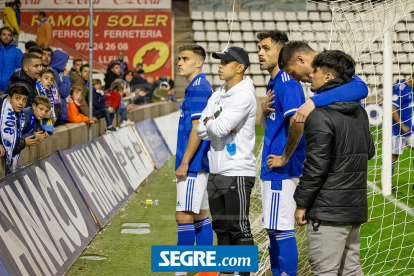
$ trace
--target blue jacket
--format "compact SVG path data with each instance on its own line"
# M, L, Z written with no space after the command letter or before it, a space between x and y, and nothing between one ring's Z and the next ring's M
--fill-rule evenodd
M55 50L52 58L50 66L53 70L55 74L57 79L57 83L61 99L61 105L62 115L59 119L64 120L68 120L67 115L68 110L66 102L66 98L70 95L70 83L69 76L59 76L64 70L69 56L65 51L59 50Z
M106 97L104 92L103 95L99 94L93 86L93 108L96 110L104 109L109 107L110 106L105 103L106 101Z
M16 69L21 68L21 61L23 54L20 49L16 47L16 40L13 38L9 44L3 48L0 43L0 52L1 50L0 57L0 91L6 91L9 79Z
M16 15L16 19L19 26L20 28L21 14L20 9L18 8L14 8L15 13Z
M34 124L31 130L30 127L32 123L33 107L27 107L23 109L23 110L25 118L25 122L23 126L22 137L25 138L34 135L35 132L43 131L43 129L39 120L35 118Z

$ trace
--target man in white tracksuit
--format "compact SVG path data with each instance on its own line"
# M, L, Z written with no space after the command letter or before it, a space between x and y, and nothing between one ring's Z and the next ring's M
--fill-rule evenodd
M221 60L219 67L219 77L226 82L209 99L206 107L202 113L197 130L198 138L211 141L211 146L208 155L210 171L207 187L213 229L217 236L218 245L253 245L254 243L250 228L249 217L250 194L255 182L256 168L256 161L253 151L255 143L256 101L254 83L249 77L244 77L244 73L250 64L248 55L241 47L231 47L222 52L213 53L212 57ZM220 275L234 275L229 272ZM239 275L251 275L245 272Z

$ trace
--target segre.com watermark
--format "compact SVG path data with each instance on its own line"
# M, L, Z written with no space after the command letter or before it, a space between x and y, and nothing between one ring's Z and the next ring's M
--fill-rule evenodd
M151 260L152 272L174 272L178 271L187 272L197 272L201 271L208 272L224 272L228 271L249 272L256 272L258 269L258 246L152 246Z

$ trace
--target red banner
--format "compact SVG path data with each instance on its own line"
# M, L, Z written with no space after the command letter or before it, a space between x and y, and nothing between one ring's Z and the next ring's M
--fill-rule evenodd
M152 82L162 76L171 78L171 12L167 11L138 11L134 12L120 11L112 12L96 11L93 18L94 32L93 54L94 60L107 66L111 60L115 60L119 50L123 50L127 64L129 69L133 69L137 63L142 63L148 81ZM89 12L80 12L48 11L47 16L52 26L52 37L57 40L79 52L87 56L89 55ZM37 29L39 21L37 12L27 12L23 11L21 17L21 21Z

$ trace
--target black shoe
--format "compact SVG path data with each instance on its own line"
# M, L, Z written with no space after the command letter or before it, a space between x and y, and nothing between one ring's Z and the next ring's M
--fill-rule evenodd
M109 126L106 130L106 133L109 133L114 132L118 130L119 129L112 126L110 128Z
M402 192L397 190L395 187L392 187L392 194L402 194Z

